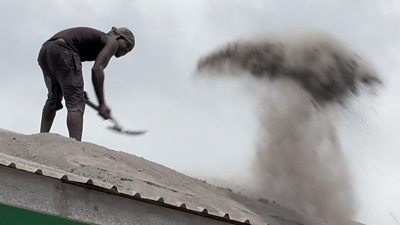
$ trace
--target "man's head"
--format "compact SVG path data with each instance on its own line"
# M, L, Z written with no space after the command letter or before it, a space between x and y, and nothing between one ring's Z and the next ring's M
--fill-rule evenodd
M119 47L116 53L115 54L116 57L120 57L126 54L132 50L134 48L135 44L135 38L133 34L128 28L122 27L120 28L112 27L111 31L107 33L110 35L116 36L118 41Z

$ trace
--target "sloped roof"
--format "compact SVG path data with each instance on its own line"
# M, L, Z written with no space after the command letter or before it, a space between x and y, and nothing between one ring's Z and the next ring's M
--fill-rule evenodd
M256 200L245 197L225 189L218 188L199 180L185 175L161 165L127 153L115 151L90 143L78 142L72 139L53 134L44 134L24 135L11 132L0 129L0 164L51 177L98 187L114 193L132 197L140 200L154 202L158 204L209 217L217 218L237 224L253 224L262 225L266 224L277 225L300 225L302 220L292 212L272 202Z

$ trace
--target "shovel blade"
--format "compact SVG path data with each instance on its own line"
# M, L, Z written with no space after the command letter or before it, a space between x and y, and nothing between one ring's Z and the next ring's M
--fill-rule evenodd
M112 130L112 131L125 134L130 135L142 135L148 132L145 130L127 130L120 128L122 127L114 126L109 126L108 129Z

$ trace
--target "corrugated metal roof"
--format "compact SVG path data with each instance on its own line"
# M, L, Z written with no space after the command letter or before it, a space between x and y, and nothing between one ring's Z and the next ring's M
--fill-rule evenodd
M133 199L174 209L189 213L193 213L197 215L208 217L235 224L251 224L249 219L241 218L233 218L226 212L211 212L206 208L200 206L196 206L193 208L183 202L178 202L170 201L173 199L167 199L161 196L150 196L144 197L138 192L132 192L117 188L115 185L100 181L70 173L52 168L45 165L39 164L6 154L0 152L0 165L5 166L24 171L60 180L63 182L79 185L84 187L99 190L111 194L119 195L125 197L129 197Z
M227 189L218 188L200 180L185 175L159 164L125 152L115 151L90 143L80 142L54 134L44 134L24 135L5 131L0 129L0 165L6 166L56 179L76 185L98 190L112 194L182 211L235 224L274 225L293 225L303 223L301 218L294 212L273 202L253 199L233 192ZM283 221L278 218L283 218L288 221Z

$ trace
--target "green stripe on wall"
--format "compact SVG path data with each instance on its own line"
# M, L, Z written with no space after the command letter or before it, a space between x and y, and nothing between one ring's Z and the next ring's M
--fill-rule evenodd
M0 225L87 225L87 224L75 221L73 221L58 217L40 213L29 210L19 208L0 204Z

